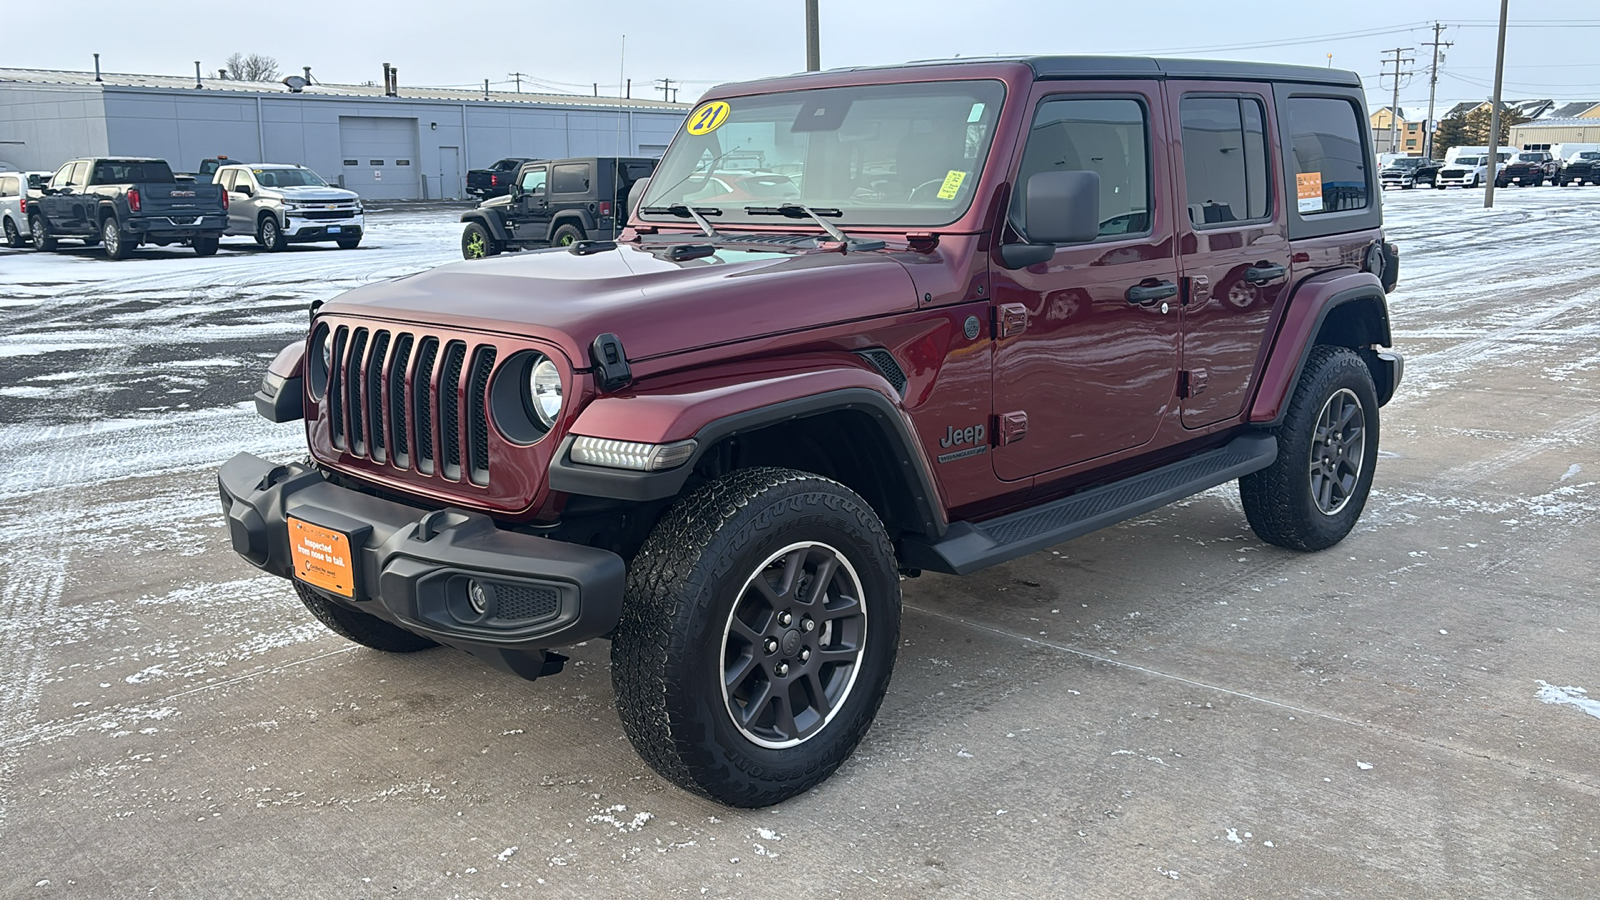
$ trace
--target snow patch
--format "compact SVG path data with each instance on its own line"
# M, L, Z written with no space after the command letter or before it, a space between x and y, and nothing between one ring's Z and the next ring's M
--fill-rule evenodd
M1547 704L1564 705L1571 705L1596 718L1600 718L1600 701L1588 698L1586 688L1571 686L1558 687L1539 679L1540 688L1537 693L1538 699Z

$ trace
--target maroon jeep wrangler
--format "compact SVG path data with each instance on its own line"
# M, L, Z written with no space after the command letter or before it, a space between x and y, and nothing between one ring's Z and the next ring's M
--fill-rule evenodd
M560 669L559 647L609 637L617 708L636 750L667 780L730 805L771 805L825 780L863 738L885 694L898 647L902 575L971 572L1043 549L1235 479L1249 524L1266 543L1307 551L1330 547L1351 531L1367 499L1378 455L1379 413L1402 377L1385 305L1399 259L1385 240L1362 88L1348 71L1209 61L1070 57L923 64L800 75L719 87L689 116L617 240L460 263L354 290L313 309L308 337L279 354L255 399L272 421L304 421L311 459L280 465L240 453L220 470L221 499L235 549L258 568L287 578L316 618L358 644L399 653L445 643L528 679Z

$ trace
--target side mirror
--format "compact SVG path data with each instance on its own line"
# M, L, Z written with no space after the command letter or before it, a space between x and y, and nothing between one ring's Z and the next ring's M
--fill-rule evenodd
M524 192L520 183L521 182L513 181L508 188L509 195L514 199L519 199Z
M249 185L240 184L242 185L236 185L234 190L238 193L244 196L253 196L253 188Z
M1028 242L1002 245L1001 258L1008 268L1019 269L1050 260L1058 244L1084 243L1097 239L1100 231L1100 179L1098 173L1090 171L1035 172L1025 185L1026 201L1023 228Z

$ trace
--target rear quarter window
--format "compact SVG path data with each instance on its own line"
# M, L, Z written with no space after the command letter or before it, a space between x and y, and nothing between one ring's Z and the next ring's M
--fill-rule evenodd
M1346 99L1323 97L1291 97L1280 111L1285 117L1290 147L1288 162L1295 176L1298 213L1303 216L1367 208L1370 202L1370 186L1361 125L1355 105Z
M574 194L587 192L590 187L590 166L584 162L577 164L563 164L554 166L551 178L551 192L557 194Z

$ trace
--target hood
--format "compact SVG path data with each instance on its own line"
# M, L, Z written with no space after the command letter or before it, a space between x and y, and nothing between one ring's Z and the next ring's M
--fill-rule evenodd
M358 195L352 191L330 186L303 185L262 188L262 194L271 194L295 202L349 202L358 199Z
M557 343L578 368L589 366L588 349L597 335L615 333L632 361L912 310L916 307L915 287L906 269L886 253L717 247L714 255L681 261L670 260L668 250L680 244L620 245L614 249L579 256L561 248L448 264L420 274L357 288L325 304L323 312L527 335Z
M489 209L509 206L512 202L512 198L508 194L504 194L479 203L477 209Z

